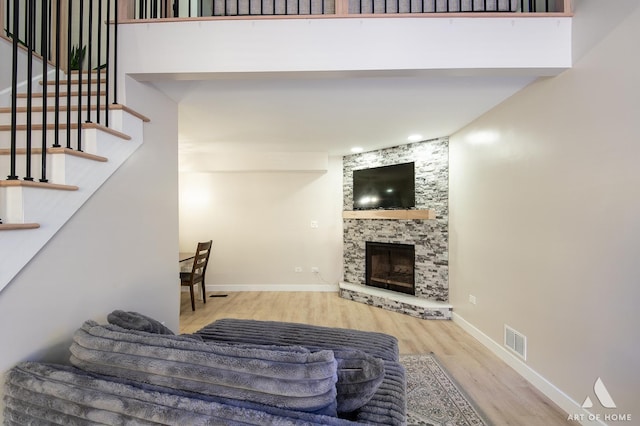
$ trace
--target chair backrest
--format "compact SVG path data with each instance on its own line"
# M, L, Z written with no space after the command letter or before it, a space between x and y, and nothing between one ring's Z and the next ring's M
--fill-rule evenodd
M207 242L200 242L198 243L196 252L194 256L192 269L191 276L191 280L193 284L203 281L204 275L206 271L207 266L211 250L212 242L211 240Z

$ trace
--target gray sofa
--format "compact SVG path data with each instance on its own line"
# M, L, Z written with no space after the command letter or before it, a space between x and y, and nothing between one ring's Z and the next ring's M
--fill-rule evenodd
M228 319L216 321L192 335L174 335L155 321L140 314L114 311L105 326L89 320L74 334L69 366L29 362L19 364L8 372L5 384L5 425L160 425L336 425L369 424L404 425L406 411L404 370L399 363L396 338L382 334L288 323Z

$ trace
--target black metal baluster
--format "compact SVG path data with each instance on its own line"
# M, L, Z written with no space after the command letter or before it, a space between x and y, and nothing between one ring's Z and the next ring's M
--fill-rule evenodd
M106 31L106 43L105 66L105 74L106 78L105 87L105 126L109 128L109 93L110 71L109 62L110 64L110 55L111 33L111 0L107 0L107 15L106 20L107 24Z
M26 120L26 131L25 176L22 178L27 181L32 181L31 170L32 136L32 117L33 77L33 62L34 46L35 4L35 0L28 0L26 14L28 17L27 21L28 25L25 40L27 44L28 51L27 62L27 97ZM41 131L46 133L46 128Z
M10 24L11 22L9 17L11 16L10 13L10 3L12 3L8 0L6 2L6 9L5 14L7 21L6 36L9 37L11 33L11 29Z
M24 24L25 37L24 40L25 43L28 43L28 21L29 23L28 16L28 10L29 0L26 1L25 5Z
M76 148L78 151L82 151L82 91L83 77L82 77L84 57L83 53L84 49L83 46L84 16L84 0L80 0L79 15L79 48L80 50L78 62L78 75L77 84L78 90L77 103L78 101L77 110L77 144Z
M48 30L47 39L48 37L47 44L47 60L51 60L50 56L52 51L52 47L51 44L53 40L52 39L52 33L53 29L52 24L52 15L53 11L51 5L52 0L48 0L47 19L48 23L47 32Z
M17 83L18 51L19 11L19 0L14 0L13 5L12 48L12 72L11 119L10 150L10 173L7 177L8 180L17 180L16 167L17 127L16 129L17 119Z
M66 147L71 149L71 104L72 88L71 84L72 72L71 68L72 66L71 62L72 56L72 40L71 42L72 32L71 26L72 20L72 16L73 0L69 0L68 7L67 34L67 76L66 117Z
M92 76L92 65L93 43L93 0L89 0L88 27L88 40L87 71L88 74L87 79L87 115L86 122L89 123L91 122L91 94L92 82L91 84Z
M101 104L100 100L101 96L101 72L102 66L101 62L102 54L102 27L103 23L102 18L102 6L103 8L102 0L98 0L98 21L97 44L98 49L97 56L97 65L96 102L96 121L99 125L101 121L100 117L101 113Z
M118 0L114 0L115 6L114 31L114 67L113 71L114 89L114 100L113 104L117 104L117 89L118 67L118 11L119 9L118 4Z
M59 140L60 136L59 135L60 113L60 66L61 68L60 60L61 36L60 32L61 16L60 10L61 0L56 0L56 21L55 44L55 80L56 84L55 91L55 101L54 124L55 122L54 142L53 147L60 147Z
M42 112L42 143L41 147L42 151L41 156L41 173L40 182L47 182L46 176L47 170L46 164L47 150L47 105L48 79L48 68L47 64L48 50L48 42L47 38L48 34L47 24L48 18L47 2L47 0L41 0L41 39L43 83Z

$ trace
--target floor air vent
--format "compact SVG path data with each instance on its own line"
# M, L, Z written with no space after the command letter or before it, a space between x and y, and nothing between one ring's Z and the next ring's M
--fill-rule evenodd
M506 347L512 350L512 351L526 361L526 336L518 332L509 326L505 325L504 334L504 343Z

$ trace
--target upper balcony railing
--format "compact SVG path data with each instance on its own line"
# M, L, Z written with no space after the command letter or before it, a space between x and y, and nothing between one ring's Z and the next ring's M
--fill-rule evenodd
M569 15L571 11L570 4L571 0L127 0L122 0L121 19L147 20L184 18L199 19L219 19L225 17L246 18L253 19L257 17L270 18L296 17L301 18L363 17L398 16L484 16L509 15L530 16Z

